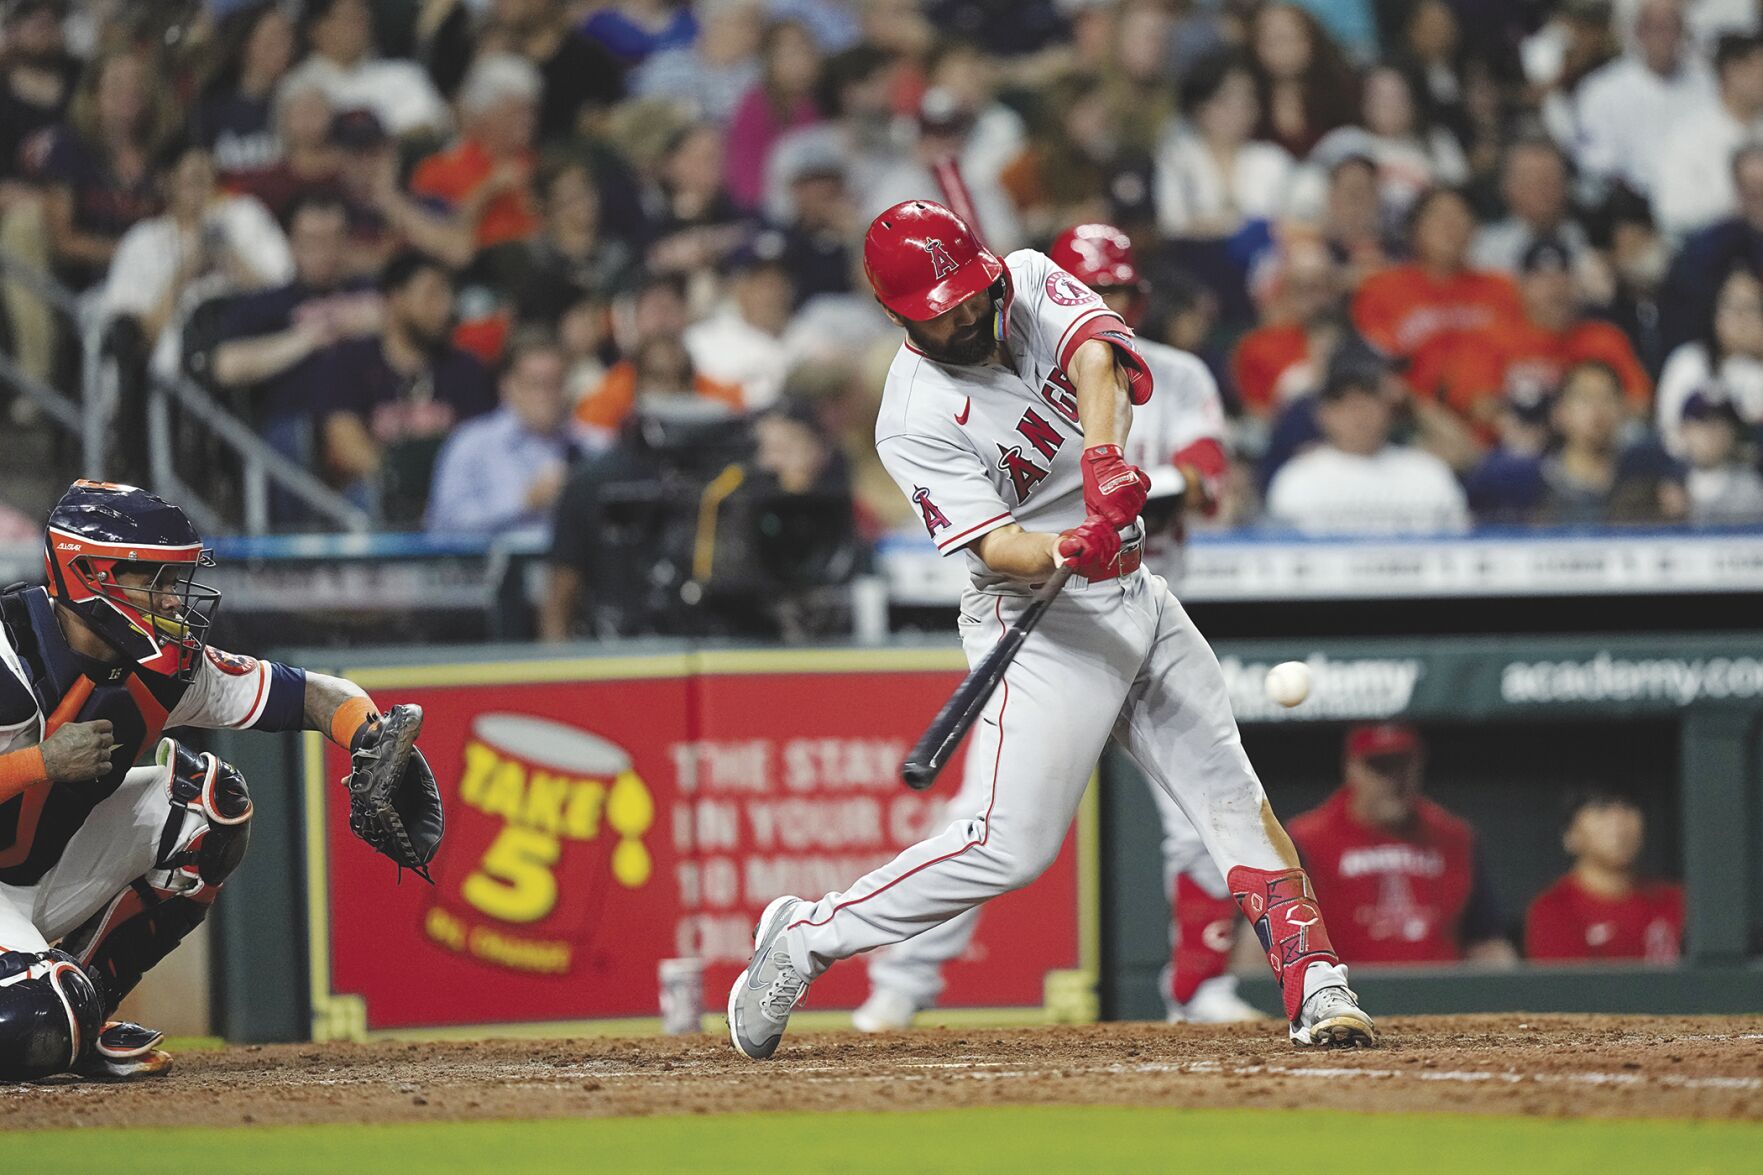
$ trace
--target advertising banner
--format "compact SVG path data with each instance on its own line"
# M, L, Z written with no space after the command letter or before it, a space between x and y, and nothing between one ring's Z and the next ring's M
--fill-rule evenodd
M929 793L908 792L897 782L900 759L960 678L960 662L945 654L722 654L436 667L377 675L370 669L350 670L383 705L412 701L426 710L421 746L439 781L449 824L430 887L409 876L393 887L386 864L348 833L345 753L313 736L308 755L308 852L314 1036L322 1040L384 1031L541 1025L656 1016L659 966L667 958L702 959L706 1010L714 1013L750 953L754 921L767 902L785 892L812 898L840 889L942 825L963 766L959 758ZM1069 838L1055 866L1031 888L990 903L968 955L948 968L943 1008L1041 1008L1047 972L1081 968L1077 838ZM861 960L835 967L812 990L812 1009L853 1008L867 992Z

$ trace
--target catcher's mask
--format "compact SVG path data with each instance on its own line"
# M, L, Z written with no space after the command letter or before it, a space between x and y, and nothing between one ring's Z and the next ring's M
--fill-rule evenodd
M214 566L214 558L182 511L153 494L133 486L82 480L74 482L50 513L45 536L45 560L49 595L73 612L119 654L148 671L191 681L201 658L221 593L193 579L198 568Z

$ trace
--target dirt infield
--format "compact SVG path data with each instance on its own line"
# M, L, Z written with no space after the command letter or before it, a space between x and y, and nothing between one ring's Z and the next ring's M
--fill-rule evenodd
M737 1058L723 1037L258 1046L184 1054L170 1077L142 1083L110 1086L69 1081L0 1086L0 1131L49 1127L321 1123L789 1111L918 1109L1010 1104L1084 1104L1469 1112L1519 1114L1763 1119L1763 1018L1658 1018L1577 1016L1400 1017L1384 1023L1384 1048L1351 1052L1297 1052L1274 1026L1199 1027L1126 1024L1024 1029L932 1029L883 1038L831 1033L792 1035L775 1060L760 1065Z

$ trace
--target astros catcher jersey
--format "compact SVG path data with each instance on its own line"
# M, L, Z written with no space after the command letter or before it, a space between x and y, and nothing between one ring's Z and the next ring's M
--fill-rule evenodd
M191 682L139 670L131 664L100 671L69 648L54 616L52 600L41 587L0 594L0 754L38 744L50 732L48 720L72 691L90 689L69 721L111 720L116 743L110 775L91 784L38 785L0 805L0 883L17 886L34 885L53 864L94 807L118 789L127 771L164 730L184 726L294 731L304 726L304 670L207 649ZM102 673L105 680L87 679L88 670Z
M1128 328L1097 295L1038 251L1020 250L1003 259L1013 292L1005 299L1005 346L1011 364L946 365L933 360L905 341L889 369L876 427L876 445L884 467L915 506L930 537L941 553L949 554L1014 521L1031 531L1058 532L1079 524L1085 516L1080 459L1084 447L1074 387L1064 368L1081 343L1100 336L1114 345L1135 373L1134 400L1148 398L1153 381ZM993 574L970 548L967 565L977 587L995 587L1012 581Z

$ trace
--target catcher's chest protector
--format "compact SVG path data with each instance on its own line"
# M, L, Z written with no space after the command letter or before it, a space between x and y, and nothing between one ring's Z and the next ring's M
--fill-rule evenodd
M188 686L169 677L138 674L125 664L98 681L71 721L110 720L116 745L110 774L102 780L82 786L35 787L0 805L0 883L24 887L36 883L54 865L93 807L120 787L125 773L160 734L166 719ZM20 678L32 693L40 716L49 716L84 674L81 660L69 647L54 616L52 603L43 587L27 587L0 594L0 672Z

